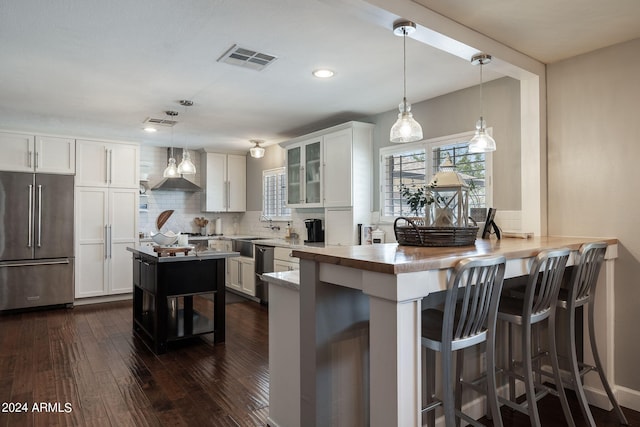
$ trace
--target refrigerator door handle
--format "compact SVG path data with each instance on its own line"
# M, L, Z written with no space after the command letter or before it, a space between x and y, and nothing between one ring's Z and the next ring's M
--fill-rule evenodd
M41 248L42 224L42 185L38 185L38 239L37 246Z
M104 251L105 259L108 259L108 225L105 225L104 228Z
M108 226L109 234L109 257L111 260L112 256L112 225L110 225Z
M25 262L15 263L11 262L7 263L0 263L0 268L17 267L29 267L33 266L52 265L66 264L70 264L70 259L65 259L63 260L53 260L49 261L31 262Z
M33 185L29 184L28 187L29 191L28 212L28 240L27 247L32 248L32 239L33 229L32 231L33 223Z

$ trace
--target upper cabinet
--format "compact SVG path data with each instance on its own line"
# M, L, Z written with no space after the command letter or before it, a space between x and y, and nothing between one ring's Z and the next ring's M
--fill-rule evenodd
M355 205L370 209L371 205L372 179L372 132L374 125L360 122L349 122L280 144L286 149L287 181L287 203L289 207L297 208L314 207L351 207Z
M287 148L287 203L289 207L322 207L322 191L323 187L322 174L322 137L300 142Z
M75 174L75 140L68 138L41 136L35 136L26 134L8 133L0 133L0 149L2 153L0 160L0 170L7 171L52 173L57 174Z
M81 186L128 188L139 189L139 175L138 170L140 150L138 144L119 143L96 141L77 140L77 166L76 185Z
M246 156L240 155L213 153L208 153L204 152L202 156L201 172L204 185L204 193L201 198L202 202L202 211L207 212L246 212Z

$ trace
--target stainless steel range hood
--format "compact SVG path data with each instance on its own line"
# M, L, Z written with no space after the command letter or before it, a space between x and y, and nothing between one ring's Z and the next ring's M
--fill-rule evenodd
M182 177L170 178L166 178L164 179L150 190L171 191L196 192L202 191L201 187L186 179Z
M202 188L180 175L179 177L165 178L156 185L150 189L153 191L171 191L194 192L198 192L202 191ZM167 148L167 161L171 156L171 148Z

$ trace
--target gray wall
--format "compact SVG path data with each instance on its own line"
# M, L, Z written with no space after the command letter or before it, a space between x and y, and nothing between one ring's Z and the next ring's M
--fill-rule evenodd
M619 238L619 256L615 266L615 383L634 390L640 390L640 370L637 365L640 343L636 328L640 323L640 287L638 281L640 274L640 230L639 223L640 197L637 192L640 187L640 121L638 117L640 94L640 38L632 41L549 65L547 74L548 102L548 163L549 235L568 235L610 236Z
M519 81L506 77L483 84L483 104L484 116L488 126L493 128L493 136L496 141L497 149L493 156L494 184L494 193L493 206L501 210L521 210L520 174L520 88ZM433 138L475 130L475 124L479 117L479 87L476 86L412 105L413 116L422 126L425 139ZM374 158L379 159L379 148L396 144L389 142L389 130L397 118L398 111L394 110L362 120L377 124L374 130ZM379 165L377 160L374 163L374 182L379 183ZM379 192L374 191L374 208L379 210Z
M286 151L277 145L265 147L265 156L259 160L247 155L247 211L262 211L262 171L284 166Z

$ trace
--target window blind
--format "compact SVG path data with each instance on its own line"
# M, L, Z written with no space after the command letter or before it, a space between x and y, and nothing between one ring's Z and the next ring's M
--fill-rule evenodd
M286 207L286 178L285 167L263 171L263 215L274 220L289 220L291 217L291 210Z

